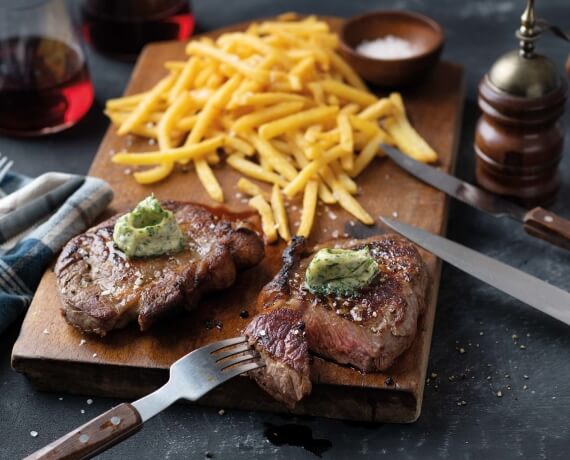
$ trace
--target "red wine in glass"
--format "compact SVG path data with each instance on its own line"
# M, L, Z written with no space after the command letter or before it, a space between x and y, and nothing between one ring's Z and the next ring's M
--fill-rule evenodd
M60 131L73 125L85 115L93 102L94 92L82 53L62 41L50 38L37 36L22 36L20 37L8 37L0 40L0 132L13 135L34 136Z
M83 34L85 40L100 52L124 58L131 58L137 55L145 45L153 41L186 40L191 36L195 25L191 7L188 0L84 0L82 4Z

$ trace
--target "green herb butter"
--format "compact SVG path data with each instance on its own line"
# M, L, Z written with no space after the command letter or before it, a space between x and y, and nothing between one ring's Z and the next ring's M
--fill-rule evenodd
M184 243L184 238L180 228L177 223L174 214L170 211L163 209L157 199L151 195L142 201L130 212L120 217L114 226L113 239L115 244L129 257L136 257L155 256L167 253L173 253L182 250Z
M371 257L369 247L358 250L336 249L322 249L315 254L306 271L305 278L305 283L308 290L316 294L327 295L331 294L340 295L350 295L369 284L378 273L379 269L376 261Z

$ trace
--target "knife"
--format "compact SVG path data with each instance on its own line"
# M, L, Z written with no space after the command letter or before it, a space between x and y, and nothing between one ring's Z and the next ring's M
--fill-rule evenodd
M565 219L541 207L536 207L530 210L488 192L428 165L419 162L404 154L394 147L382 144L381 147L395 163L417 178L459 200L496 217L507 217L523 223L525 231L532 236L539 238L566 249L570 249L570 220Z
M391 219L380 217L386 225L411 241L447 262L474 277L551 316L570 326L570 293L549 284L537 278L515 268L447 239L409 225Z

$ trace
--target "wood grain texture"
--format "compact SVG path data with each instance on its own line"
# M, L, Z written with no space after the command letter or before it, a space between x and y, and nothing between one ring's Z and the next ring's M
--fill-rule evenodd
M123 403L98 416L32 454L24 460L78 460L92 457L138 431L142 426L142 421L138 412L131 404Z
M239 311L246 309L253 315L253 301L261 288L278 269L282 245L267 246L267 257L259 266L242 273L233 288L204 300L199 308L172 321L166 321L146 333L140 333L135 326L111 333L104 339L85 337L66 324L59 313L60 303L52 268L47 271L34 298L13 351L12 364L17 371L25 373L36 387L44 390L130 398L141 397L166 381L170 364L188 352L207 343L239 335L249 320L240 318ZM412 346L391 369L383 373L366 374L317 358L312 366L313 394L295 408L295 413L365 421L412 422L419 416L429 352L440 273L440 263L431 254L423 253L432 279L429 307L419 322L418 335ZM361 191L359 199L372 216L386 215L439 234L445 231L448 201L444 194L419 182L386 159L378 158L358 180ZM441 167L448 172L453 170L460 128L464 93L462 67L442 61L422 83L403 92L412 123L440 155ZM124 168L110 163L111 153L127 148L133 151L143 151L149 148L146 142L129 137L118 137L113 126L107 131L89 174L106 179L115 191L114 201L104 217L132 206L152 192L160 199L179 199L214 205L199 183L193 171L176 173L167 180L151 187L139 185L124 173ZM201 400L200 404L222 407L286 412L287 408L273 400L247 378L237 378L218 388ZM131 94L148 88L164 75L163 61L184 58L184 43L164 42L147 47L138 61L126 93ZM357 223L337 206L320 206L310 242L323 242L337 235L366 236L384 231L380 227L367 228ZM247 205L237 193L238 174L224 165L214 168L226 195L226 207L236 211L247 210ZM299 199L288 204L293 224L298 221ZM223 325L222 329L205 327L208 320L219 320ZM341 19L327 18L332 26L338 29ZM222 31L242 29L242 24ZM208 34L213 37L223 31Z
M533 236L543 239L566 249L570 249L570 220L565 219L541 207L536 207L528 212L524 218L524 227L526 232Z

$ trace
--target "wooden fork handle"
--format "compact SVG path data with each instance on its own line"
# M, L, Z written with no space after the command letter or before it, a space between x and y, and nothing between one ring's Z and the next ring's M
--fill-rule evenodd
M64 459L69 460L90 458L138 431L143 423L138 412L131 404L123 403L111 409L27 457L25 460L39 459L46 460Z
M570 220L565 219L541 207L536 207L528 212L524 218L524 230L531 235L542 239L566 249L570 250Z

